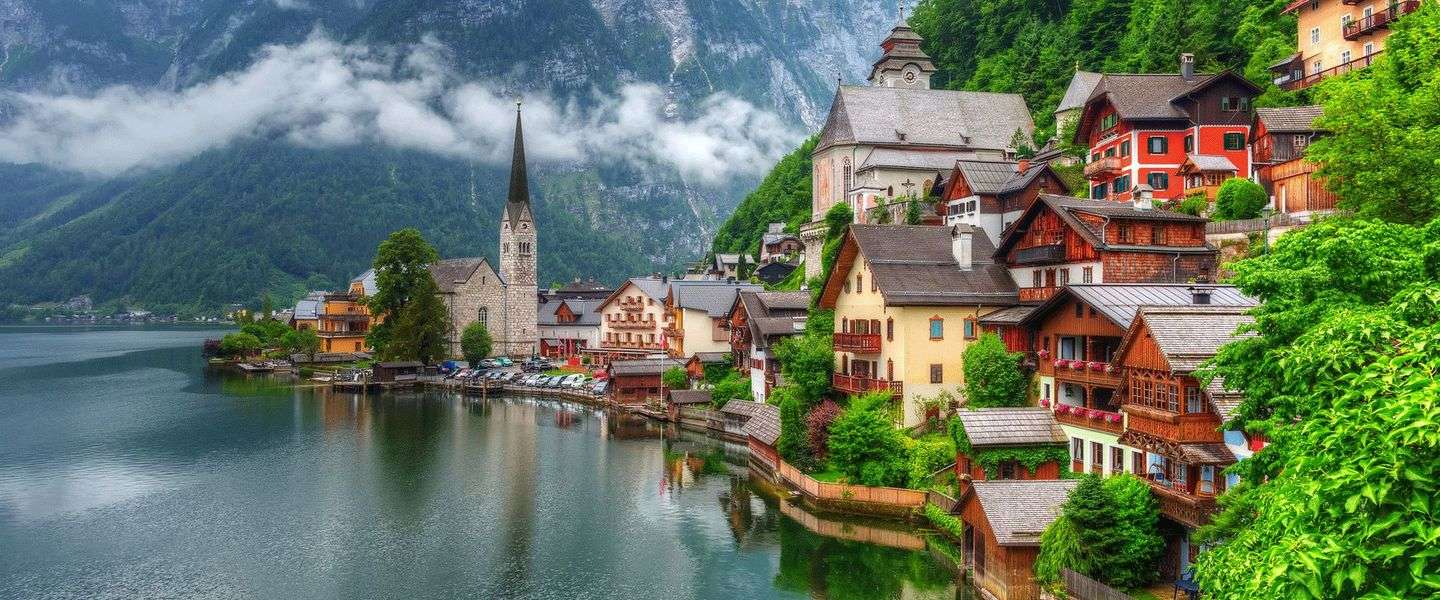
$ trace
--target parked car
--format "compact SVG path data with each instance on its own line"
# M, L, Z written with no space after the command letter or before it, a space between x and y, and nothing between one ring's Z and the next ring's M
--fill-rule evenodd
M593 394L598 396L605 394L608 388L608 380L601 380L595 382L590 389Z

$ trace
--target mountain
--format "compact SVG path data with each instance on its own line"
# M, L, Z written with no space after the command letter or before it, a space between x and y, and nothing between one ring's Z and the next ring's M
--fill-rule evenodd
M858 80L895 17L893 7L877 0L827 0L800 4L781 0L0 0L0 164L0 291L0 302L31 303L90 293L99 301L123 299L147 306L211 307L339 284L367 265L380 238L400 226L418 226L446 256L493 254L511 119L498 116L508 99L523 95L533 151L531 169L540 221L542 282L592 275L608 280L677 266L698 257L717 226L772 162L818 125L838 77Z

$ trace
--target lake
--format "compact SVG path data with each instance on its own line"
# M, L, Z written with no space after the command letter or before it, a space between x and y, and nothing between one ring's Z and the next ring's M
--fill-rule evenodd
M14 328L0 328L0 598L894 598L968 598L926 533L897 524L812 515L775 499L748 476L745 447L602 410L528 397L467 398L442 391L362 395L296 386L270 378L207 371L199 354L200 342L221 332L203 328ZM853 540L879 537L906 542L880 546Z

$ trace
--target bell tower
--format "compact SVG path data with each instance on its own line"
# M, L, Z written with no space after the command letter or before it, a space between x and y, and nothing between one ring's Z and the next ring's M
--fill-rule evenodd
M872 86L918 89L930 89L930 80L933 73L937 70L930 58L919 46L923 40L908 24L905 18L904 3L899 8L899 21L887 37L881 44L884 54L873 66L869 81Z
M501 216L500 231L499 274L505 285L504 331L492 333L497 342L497 349L500 353L515 356L534 354L538 342L537 267L538 245L536 226L528 189L528 176L525 159L520 105L517 101L517 108L512 163L507 200Z

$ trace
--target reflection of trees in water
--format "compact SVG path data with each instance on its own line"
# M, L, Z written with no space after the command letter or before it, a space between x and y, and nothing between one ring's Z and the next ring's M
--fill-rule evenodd
M950 575L926 552L913 551L823 537L812 532L791 519L780 519L777 531L781 547L778 573L773 581L777 588L834 600L857 598L900 598L903 588L943 593L954 583Z
M371 433L382 474L385 496L395 513L418 518L423 514L424 500L433 486L432 471L438 456L438 442L448 427L451 417L449 404L427 394L412 393L378 395L370 404L372 419Z
M752 496L747 477L739 475L731 475L729 489L719 494L718 498L721 508L725 511L732 536L737 543L744 543L749 536L756 521L752 504Z
M662 437L664 433L663 428L647 417L619 411L609 411L605 421L608 435L617 439L654 439Z

